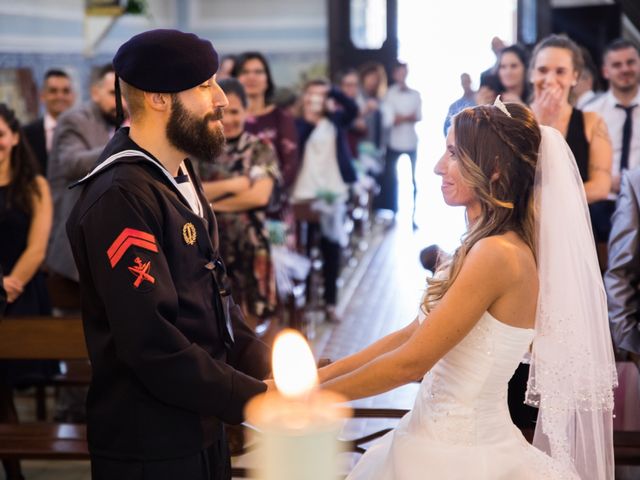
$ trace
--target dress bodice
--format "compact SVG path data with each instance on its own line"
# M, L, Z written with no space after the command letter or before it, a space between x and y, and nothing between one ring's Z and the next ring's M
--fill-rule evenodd
M369 448L361 460L349 475L347 480L422 480L426 479L453 480L471 479L478 480L580 480L574 473L528 443L511 420L507 403L508 382L533 340L534 330L509 326L485 312L471 331L432 368L423 379L413 408L400 422L398 426Z
M514 327L501 322L493 317L489 312L485 312L478 322L466 337L443 357L424 377L414 408L420 419L419 423L443 442L450 443L473 445L479 442L485 444L500 432L496 424L501 426L511 424L507 403L507 383L530 346L535 330ZM500 435L494 439L500 441Z

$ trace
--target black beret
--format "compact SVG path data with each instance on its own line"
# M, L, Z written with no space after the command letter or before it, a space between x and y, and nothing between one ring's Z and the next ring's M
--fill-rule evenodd
M195 34L166 29L157 29L135 35L119 48L113 60L113 64L116 75L127 83L141 90L149 92L174 93L190 89L204 82L213 76L218 68L218 55L210 41L199 38Z

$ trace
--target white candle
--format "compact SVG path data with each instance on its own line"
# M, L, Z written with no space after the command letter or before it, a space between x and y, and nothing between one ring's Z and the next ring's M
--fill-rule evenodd
M262 480L335 480L338 475L338 456L340 449L337 438L345 418L350 415L350 409L343 405L346 400L341 396L331 392L314 390L318 382L317 372L312 353L303 337L297 332L289 330L282 333L276 340L273 351L273 366L274 378L278 391L259 395L250 401L246 410L247 422L259 429L258 440L261 444L258 450L257 477Z

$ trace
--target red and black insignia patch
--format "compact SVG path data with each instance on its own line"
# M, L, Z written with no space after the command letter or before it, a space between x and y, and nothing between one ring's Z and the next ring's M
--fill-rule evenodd
M152 252L158 252L158 248L154 235L131 228L125 228L118 236L108 249L107 252L111 267L114 268L131 246L136 246Z
M134 266L129 266L128 268L130 272L134 275L135 279L133 285L135 288L139 288L143 281L147 281L151 283L151 284L155 284L155 279L150 273L151 265L151 261L143 261L140 257L136 257L134 261Z

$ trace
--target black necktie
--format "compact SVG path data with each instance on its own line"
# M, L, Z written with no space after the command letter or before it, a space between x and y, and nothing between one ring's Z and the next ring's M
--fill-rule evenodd
M622 148L620 160L620 173L628 168L628 161L630 148L630 144L632 132L632 115L633 109L638 105L633 105L626 107L617 103L615 108L619 108L624 110L626 114L625 121L623 125L622 140Z

